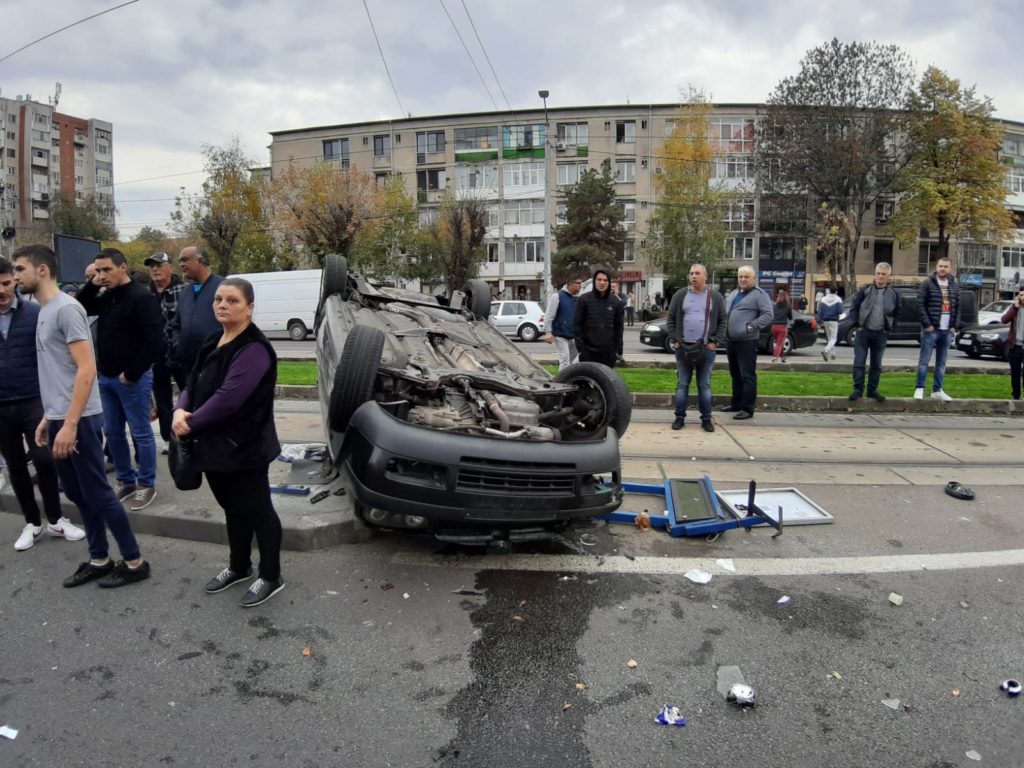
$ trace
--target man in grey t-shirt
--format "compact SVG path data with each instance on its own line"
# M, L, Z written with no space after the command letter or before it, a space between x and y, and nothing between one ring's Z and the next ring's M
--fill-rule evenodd
M90 560L81 564L73 575L64 580L64 587L76 587L94 580L102 587L118 587L146 579L150 574L150 564L143 559L126 514L106 478L102 441L102 421L91 336L84 308L61 291L56 284L57 262L53 251L45 245L28 245L17 249L13 255L15 279L23 293L34 295L41 307L36 335L37 359L44 416L36 431L36 444L50 446L65 495L79 508L89 545ZM109 557L106 529L115 537L123 559L115 564Z

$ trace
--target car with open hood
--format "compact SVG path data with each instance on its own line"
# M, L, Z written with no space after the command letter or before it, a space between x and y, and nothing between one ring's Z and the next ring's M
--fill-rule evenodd
M615 510L622 503L622 489L618 440L630 424L631 397L622 379L612 369L593 363L578 363L552 376L488 321L491 305L490 289L483 280L472 280L446 299L377 284L347 269L346 258L332 254L326 258L316 322L319 397L330 457L342 473L353 496L357 514L370 526L430 532L443 540L484 544L495 541L543 538L558 535L571 523Z

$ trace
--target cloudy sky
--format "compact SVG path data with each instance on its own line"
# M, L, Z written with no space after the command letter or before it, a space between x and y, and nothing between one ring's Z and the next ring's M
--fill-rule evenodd
M577 0L366 0L402 106L400 111L372 35L363 0L142 0L53 36L0 63L0 89L6 97L29 93L43 102L61 81L60 112L112 121L118 226L124 237L146 224L164 228L179 186L195 192L203 180L201 145L227 143L236 133L255 162L268 163L269 131L395 117L494 109L445 11L461 32L498 105L505 104L476 39L466 7L512 108L538 107L537 89L549 89L549 106L676 102L681 88L697 85L719 102L763 102L779 79L795 72L805 51L832 38L899 44L912 56L920 72L932 63L992 98L999 116L1024 122L1024 70L1018 53L1024 40L1024 14L1013 0L901 0L825 3L818 0L692 0L688 2ZM0 0L0 57L67 24L118 4L118 0Z

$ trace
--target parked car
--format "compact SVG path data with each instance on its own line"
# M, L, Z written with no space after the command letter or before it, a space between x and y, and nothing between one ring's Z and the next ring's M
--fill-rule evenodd
M784 345L784 355L788 355L792 350L814 345L817 340L817 322L814 316L794 310L793 315L794 319L789 328ZM669 344L670 341L666 330L667 320L663 318L645 323L641 328L640 337L641 343L662 348L665 352L674 353ZM773 342L769 329L765 328L761 332L759 339L759 350L763 353L771 353L773 349ZM726 349L724 344L719 350Z
M986 305L978 311L978 317L977 321L979 325L996 324L1001 324L1001 320L1002 316L1013 303L1013 300L997 300Z
M955 344L956 348L973 358L977 359L984 355L988 355L1007 360L1009 356L1009 326L1004 324L980 324L967 327L958 336Z
M343 256L327 256L316 326L319 396L331 460L346 477L359 517L371 526L429 532L446 541L485 544L497 539L519 540L554 536L574 521L616 510L623 495L618 441L629 425L632 399L622 379L612 370L596 363L575 363L553 377L488 322L491 305L489 288L483 280L472 280L446 300L395 288L373 286L359 274L349 273Z
M907 340L920 342L922 328L919 313L918 287L908 286L894 286L899 294L901 301L901 316L896 328L888 336L889 341ZM839 342L853 345L858 329L852 322L848 315L852 298L847 298L839 321L838 336ZM975 293L961 289L961 316L965 325L979 323Z
M491 323L507 337L517 337L525 342L531 342L537 339L544 322L544 308L536 301L500 301L492 302L489 317Z

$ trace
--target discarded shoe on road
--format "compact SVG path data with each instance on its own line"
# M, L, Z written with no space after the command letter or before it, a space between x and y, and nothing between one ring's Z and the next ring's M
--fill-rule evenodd
M954 481L950 481L945 487L945 493L955 498L963 500L972 500L976 497L974 491L969 487Z

